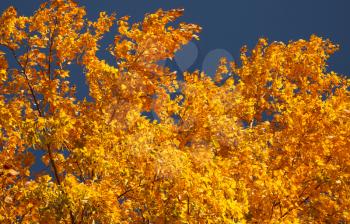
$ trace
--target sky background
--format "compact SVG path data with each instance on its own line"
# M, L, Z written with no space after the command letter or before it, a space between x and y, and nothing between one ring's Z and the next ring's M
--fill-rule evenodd
M98 16L99 11L117 12L118 18L129 14L134 22L142 20L145 13L153 12L160 8L164 9L185 8L185 15L179 20L201 25L203 29L200 35L200 41L193 42L177 55L175 62L171 67L178 70L186 70L202 69L210 74L214 72L219 57L224 56L231 58L238 59L241 46L246 44L251 49L256 43L259 37L267 37L269 41L280 41L287 42L291 40L308 39L312 33L330 39L341 46L340 50L329 59L329 69L345 75L350 74L349 62L350 58L350 12L350 0L295 0L291 1L283 0L243 0L239 1L227 0L205 1L194 0L190 1L186 0L167 1L161 0L152 0L148 1L140 0L78 0L79 5L85 5L88 13L88 17L92 19ZM14 5L20 14L31 15L44 0L0 0L0 10L2 11L10 5ZM112 39L112 35L106 40L106 44Z

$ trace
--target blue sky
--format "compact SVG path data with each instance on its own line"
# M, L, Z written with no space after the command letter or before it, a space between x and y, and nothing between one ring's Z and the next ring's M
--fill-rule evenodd
M350 74L350 31L349 27L350 17L350 0L317 0L312 1L302 0L287 1L283 0L243 0L239 1L225 0L207 1L191 0L177 0L173 1L155 0L146 1L142 0L78 0L79 4L86 6L89 18L96 18L99 11L117 12L118 17L129 14L134 22L142 19L145 13L153 12L159 8L167 9L176 8L185 8L185 14L182 21L200 24L203 28L200 41L194 42L194 48L198 54L191 65L190 70L206 68L210 70L213 65L208 63L212 58L222 54L231 56L237 60L240 47L245 44L252 48L259 37L266 37L271 41L283 41L303 39L307 39L312 33L330 39L342 47L329 61L329 68L341 74ZM0 11L11 5L15 6L21 14L30 15L44 0L1 0Z

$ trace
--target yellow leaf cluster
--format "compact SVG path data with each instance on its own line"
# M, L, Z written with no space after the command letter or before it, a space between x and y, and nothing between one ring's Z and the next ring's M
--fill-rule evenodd
M260 39L255 47L249 52L247 47L241 48L241 65L221 58L214 79L198 71L183 73L183 80L179 80L176 72L158 62L174 57L175 52L198 35L201 28L195 24L175 23L183 13L181 9L157 11L146 15L142 22L131 24L128 16L117 18L102 11L95 22L85 18L86 10L71 0L51 0L44 3L31 17L20 17L13 6L3 12L0 20L0 223L345 223L350 221L350 106L349 79L327 70L327 60L339 47L330 41L313 35L307 40L292 41L287 44ZM76 88L70 81L70 76L75 76L70 64L82 67L91 99L78 100L75 96ZM114 40L106 51L112 55L115 61L106 61L97 56L104 33L110 32L114 24L118 25ZM152 120L144 116L144 112L153 113L156 119ZM35 168L42 161L45 168L37 172Z

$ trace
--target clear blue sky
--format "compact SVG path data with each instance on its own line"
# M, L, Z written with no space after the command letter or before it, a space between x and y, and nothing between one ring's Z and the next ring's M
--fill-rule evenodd
M350 74L350 24L350 0L344 0L308 0L263 0L243 0L239 1L225 0L208 1L190 0L176 0L172 1L154 0L147 1L141 0L77 0L80 4L85 5L90 18L96 18L98 11L117 12L118 16L129 15L136 21L140 21L145 13L152 12L159 8L167 9L176 8L185 8L185 15L182 20L188 22L196 23L202 26L201 40L195 43L198 50L198 56L190 69L202 68L203 64L208 53L216 49L222 49L230 53L236 59L239 54L239 48L246 43L251 49L259 37L266 37L271 41L280 41L297 40L301 38L307 39L312 33L330 39L341 46L341 50L330 59L330 69L342 74ZM21 14L30 15L44 0L1 0L0 11L11 5L15 6Z

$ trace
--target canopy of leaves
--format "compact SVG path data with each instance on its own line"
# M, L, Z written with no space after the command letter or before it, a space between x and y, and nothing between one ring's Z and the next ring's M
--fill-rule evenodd
M173 22L182 15L183 10L158 11L146 15L142 22L130 24L128 16L121 18L101 12L96 22L85 18L86 10L71 0L52 0L45 3L30 17L19 16L12 6L0 16L0 223L312 223L345 223L350 221L350 105L349 80L333 72L327 72L327 59L338 47L329 41L316 36L286 44L279 42L267 43L266 39L260 39L252 51L242 48L240 64L221 59L214 79L198 71L184 74L184 80L177 79L176 74L158 61L173 58L176 51L197 36L201 28L193 24ZM117 34L107 50L114 58L114 64L110 64L98 57L99 44L105 33L112 29L113 24L117 24ZM92 100L77 100L70 75L86 80ZM44 152L40 159L48 166L46 170L36 173L31 172L39 151ZM153 122L140 114L145 111L154 111L160 119ZM71 74L70 64L80 66L85 74Z

